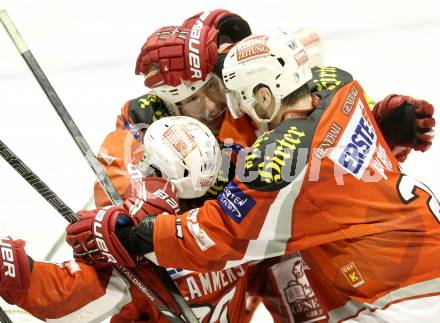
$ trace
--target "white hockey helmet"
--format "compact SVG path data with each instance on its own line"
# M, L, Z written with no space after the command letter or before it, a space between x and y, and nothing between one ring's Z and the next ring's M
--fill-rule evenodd
M180 102L188 98L199 91L212 77L214 75L210 72L204 80L200 80L193 82L181 80L183 81L177 86L163 85L153 88L153 89L157 96L167 104L171 111L175 115L180 115L180 110L176 107L176 103Z
M272 121L278 113L280 108L282 99L299 88L310 80L312 76L308 55L303 45L298 40L284 32L279 31L269 35L252 35L237 43L229 52L225 59L222 73L224 83L227 89L227 98L228 106L233 116L240 115L240 109L249 115L258 125L262 130L267 129L268 123ZM268 87L275 99L275 108L270 118L264 119L259 117L254 108L255 102L254 89L259 85L264 85Z
M177 86L164 85L153 88L158 97L163 100L165 104L168 108L172 115L183 115L195 118L203 123L217 136L223 120L224 114L227 108L225 92L226 90L221 79L213 73L209 73L205 80L201 80L193 82L183 81Z
M164 117L153 123L149 126L144 136L144 156L138 165L145 177L155 170L159 170L162 176L172 182L178 190L180 198L189 199L203 196L216 179L221 165L221 155L219 145L216 139L210 130L204 125L196 119L184 116L175 116L171 117Z

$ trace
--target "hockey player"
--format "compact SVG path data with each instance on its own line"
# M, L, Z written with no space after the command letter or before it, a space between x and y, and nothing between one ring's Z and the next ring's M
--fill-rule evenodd
M347 73L343 82L311 92L307 83L312 77L307 55L300 43L291 38L277 39L264 35L255 35L240 42L228 54L223 71L226 86L242 99L238 102L260 128L271 129L259 137L246 157L244 166L215 201L208 201L200 208L180 215L183 239L175 238L175 219L161 214L150 218L154 224L148 228L132 227L132 234L141 237L136 251L123 241L129 253L142 255L153 251L158 264L200 270L222 269L249 261L301 250L305 261L316 275L312 285L332 321L349 320L372 320L410 322L419 320L435 322L440 312L438 303L440 268L431 260L440 255L440 204L427 187L401 172L366 103L362 88ZM213 243L209 248L200 248L185 225L195 213L198 217L198 224ZM426 101L417 101L415 112L430 115L433 109ZM429 133L424 135L414 131L415 145L424 144L431 139ZM421 117L422 128L428 132L433 125L431 119ZM379 104L376 111L387 110L390 106ZM335 69L321 68L322 73L334 73ZM254 46L258 46L258 54L251 55ZM124 258L116 256L116 261L124 264ZM107 217L116 215L109 209ZM90 230L83 234L94 236Z
M299 184L303 193L296 196L293 212L296 218L304 216L304 221L297 219L295 225L311 225L321 219L326 226L325 230L301 229L293 231L290 246L294 249L301 248L301 236L309 240L301 254L311 268L313 287L332 321L361 321L412 322L419 320L435 322L440 311L435 290L440 288L437 282L440 272L429 258L440 253L439 229L440 207L438 200L426 186L400 172L397 164L389 152L368 108L360 86L354 81L318 98L311 95L305 83L311 76L304 50L298 42L280 35L279 39L263 35L248 38L236 46L227 57L223 73L226 86L240 96L240 105L261 129L268 129L248 156L246 168L253 169L257 165L260 179L265 183L256 190L265 190L278 181L282 190L285 175L301 177L302 170L308 172L309 180ZM283 161L296 154L284 155L283 142L286 138L283 133L299 135L284 142L291 148L301 150L301 142L309 136L309 163L319 160L320 166L315 170L307 164L294 171L291 167L299 165L298 160L287 169L280 165L259 164L258 160L269 157L271 162ZM420 121L422 130L415 138L414 143L428 149L434 123L430 118ZM395 100L396 96L390 96L375 108L376 120L385 128L396 128L395 119L384 120L380 117L387 111L390 100ZM347 217L343 214L346 204L335 202L335 209L322 207L339 195L346 196L357 209ZM246 57L246 51L255 44L255 38L262 40L268 51L253 58ZM332 194L325 187L333 169L336 185L347 186ZM420 102L415 112L429 115L434 109L426 102ZM387 206L367 205L368 197L377 203L386 202ZM357 190L363 183L376 183L374 187L364 186L364 194ZM400 204L410 206L403 210L387 212ZM389 269L394 263L403 266L390 273ZM413 113L408 105L399 113ZM375 246L379 248L374 256L368 255ZM326 215L318 213L312 208L321 208ZM405 228L411 228L405 235L398 234ZM403 245L404 241L411 241L417 245ZM338 225L347 225L345 229L337 229ZM328 235L321 242L320 234ZM390 248L393 242L399 247ZM417 302L410 298L421 298ZM276 147L269 147L275 141Z
M119 274L108 267L102 267L97 270L81 262L68 261L62 264L46 263L34 261L24 252L24 242L7 237L1 239L0 265L2 272L0 279L0 294L6 300L21 307L42 320L57 320L61 322L99 322L107 316L113 315L111 322L127 322L166 321L134 287L128 290ZM130 213L130 218L136 223L143 223L145 215L152 212L167 212L174 215L178 208L178 195L184 199L200 197L205 194L220 167L220 151L215 138L205 126L193 119L185 117L168 117L155 122L146 132L144 142L145 152L144 157L138 166L144 176L160 175L164 178L150 177L137 180L137 194L143 199L130 199L120 208ZM243 321L245 301L244 296L246 289L246 273L248 265L244 264L233 268L221 271L198 273L175 269L169 269L170 274L193 310L201 322L211 322L222 321L239 322ZM167 295L154 281L151 268L146 261L136 267L136 273L144 280L150 283L159 295ZM197 215L190 229L201 245L208 247L210 242L197 225ZM94 212L82 211L82 218L94 217Z

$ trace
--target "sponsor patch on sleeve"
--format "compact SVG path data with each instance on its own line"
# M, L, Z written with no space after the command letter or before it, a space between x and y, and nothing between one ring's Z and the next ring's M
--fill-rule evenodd
M231 181L218 196L217 200L219 204L226 214L233 219L236 223L240 224L241 222L255 205L256 203L254 199L250 196L243 192L241 190L235 183L236 182Z
M205 251L216 244L200 226L198 222L198 215L199 209L193 209L195 210L191 210L187 217L187 225L188 229L198 246L202 251Z
M129 121L127 117L123 116L122 116L124 123L123 128L128 130L136 140L140 140L141 136L141 134L137 127L132 123Z
M338 165L358 179L361 179L375 152L377 145L377 135L364 106L359 99L358 102L348 124L335 148L329 157Z

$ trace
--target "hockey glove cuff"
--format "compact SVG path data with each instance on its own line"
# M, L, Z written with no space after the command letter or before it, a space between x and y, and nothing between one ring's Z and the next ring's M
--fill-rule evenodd
M27 255L24 249L25 241L21 240L14 240L10 237L0 237L0 267L1 271L0 278L0 291L24 291L29 287L31 274L31 260Z

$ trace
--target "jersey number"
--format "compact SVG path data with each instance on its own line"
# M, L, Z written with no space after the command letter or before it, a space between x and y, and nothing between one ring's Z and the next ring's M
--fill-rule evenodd
M427 206L430 211L433 215L438 223L440 224L440 204L439 202L432 192L427 186L420 182L404 174L402 174L398 182L397 187L401 200L406 204L408 204L420 197L417 193L417 190L421 190L430 196L427 199Z

